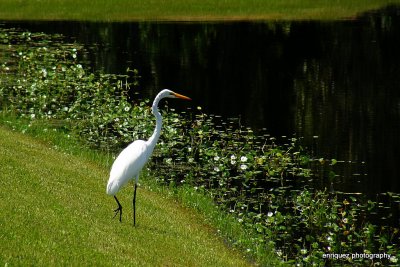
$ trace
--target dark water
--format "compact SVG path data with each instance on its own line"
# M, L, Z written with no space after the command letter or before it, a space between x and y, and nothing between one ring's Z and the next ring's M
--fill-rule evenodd
M332 170L338 175L330 180L324 174L316 180L319 186L346 192L361 192L369 194L378 194L384 192L400 192L400 7L391 7L380 11L362 15L354 20L323 22L314 21L300 22L159 23L155 22L113 23L63 22L4 22L3 27L16 27L49 33L60 33L86 46L88 52L84 57L94 70L102 70L108 73L125 73L126 68L139 69L141 96L152 98L161 88L169 88L188 95L194 99L194 106L202 106L204 112L230 117L240 117L242 124L257 129L265 128L273 136L291 136L304 137L303 142L316 158L338 159L339 163L333 169L326 167L324 171Z

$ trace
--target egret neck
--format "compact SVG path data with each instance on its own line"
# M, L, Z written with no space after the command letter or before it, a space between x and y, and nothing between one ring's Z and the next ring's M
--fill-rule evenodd
M156 124L155 129L152 135L148 140L146 143L150 147L151 151L153 150L160 136L162 125L162 117L159 111L158 106L159 102L161 99L162 98L158 96L153 100L152 111L153 114L156 118Z

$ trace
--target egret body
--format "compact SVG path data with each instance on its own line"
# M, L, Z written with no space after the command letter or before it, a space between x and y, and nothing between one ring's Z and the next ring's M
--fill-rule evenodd
M119 220L122 221L122 207L116 196L117 192L131 179L135 178L133 202L133 208L134 226L136 222L136 190L140 172L149 159L160 136L162 125L162 117L158 109L159 101L164 98L178 98L186 100L191 100L190 98L180 94L178 94L168 89L163 89L154 99L152 107L152 112L156 119L156 127L151 137L147 141L141 140L137 140L128 145L118 156L114 162L111 169L106 191L108 195L112 195L117 203L118 207L115 210L115 216L119 213L120 217Z

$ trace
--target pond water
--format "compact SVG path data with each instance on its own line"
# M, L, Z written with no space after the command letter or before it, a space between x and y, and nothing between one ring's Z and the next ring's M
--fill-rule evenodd
M377 12L365 14L354 20L323 22L314 21L294 22L236 22L176 23L154 22L110 23L71 22L3 22L3 27L14 27L49 33L60 33L86 46L89 52L83 56L94 70L101 70L107 73L125 73L127 68L138 68L140 75L140 96L152 98L161 88L169 88L194 98L194 107L201 106L204 112L229 117L240 117L242 124L256 129L264 129L273 136L302 136L304 144L316 158L338 159L338 163L333 170L337 175L333 178L322 174L317 186L345 192L355 193L360 192L373 195L385 192L400 192L400 48L400 8L394 6Z

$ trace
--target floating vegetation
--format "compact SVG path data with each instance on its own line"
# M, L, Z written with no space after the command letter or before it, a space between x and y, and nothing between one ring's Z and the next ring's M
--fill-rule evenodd
M274 247L277 255L287 262L300 266L351 265L396 265L400 256L399 241L399 229L391 226L373 224L370 218L380 204L355 194L346 195L310 187L313 174L310 168L312 163L329 164L333 169L338 160L311 159L301 145L299 137L283 137L278 139L242 126L237 119L224 119L203 113L200 107L196 111L185 114L173 112L164 112L165 121L161 138L150 165L156 179L161 183L171 186L188 185L213 197L223 212L230 213L244 228L252 230L251 243L240 240L230 240L263 265L262 251L269 247ZM129 70L126 75L112 75L88 72L80 60L83 49L79 44L66 44L58 37L15 30L0 29L0 54L3 59L0 66L0 103L4 111L29 120L31 124L44 119L50 127L81 137L82 143L94 148L116 152L133 140L148 138L154 129L154 120L147 100L129 101L128 91L137 89L137 70ZM390 198L396 203L400 202L399 194L387 193L385 197ZM372 255L389 255L380 258Z

